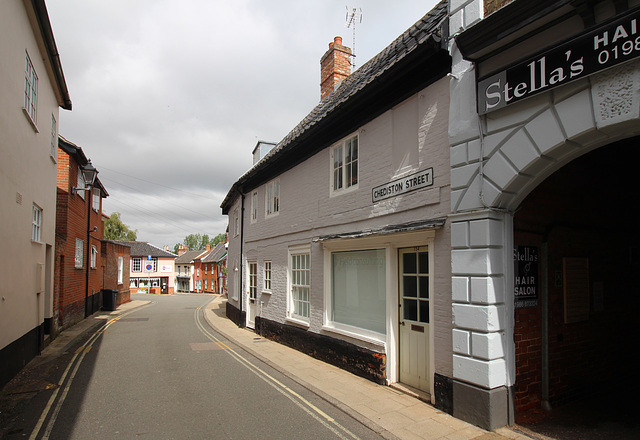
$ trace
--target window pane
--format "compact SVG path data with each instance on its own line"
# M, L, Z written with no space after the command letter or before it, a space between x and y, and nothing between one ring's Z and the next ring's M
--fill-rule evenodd
M425 323L429 323L429 302L427 301L419 301L419 309L420 317L419 321Z
M385 251L382 249L374 250L339 252L332 253L332 302L331 319L335 322L353 326L381 333L386 333L386 264Z
M412 253L407 253L403 254L403 272L407 274L413 274L417 273L417 271L416 254Z
M428 252L421 252L418 254L419 264L419 273L424 274L428 274L429 272L428 256Z
M413 276L403 276L403 291L402 293L404 297L417 297L417 277Z
M419 277L419 294L420 298L429 298L429 278L427 277Z
M403 313L404 319L415 321L417 321L417 300L409 299L403 299L403 307L404 311Z

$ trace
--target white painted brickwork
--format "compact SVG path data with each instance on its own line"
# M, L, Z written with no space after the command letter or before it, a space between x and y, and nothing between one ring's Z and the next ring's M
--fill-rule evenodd
M450 163L447 130L449 114L449 79L443 78L352 133L359 136L359 181L357 189L340 194L330 195L331 162L329 146L304 162L280 175L280 211L277 216L265 218L265 186L258 187L258 220L254 223L250 222L251 193L245 196L245 255L258 263L258 305L257 315L279 323L286 323L288 283L287 251L293 245L311 245L311 299L308 331L343 339L364 347L393 354L392 348L324 330L324 250L322 244L312 242L319 236L357 231L413 221L447 217L451 203L449 195ZM435 312L431 326L435 343L435 372L451 377L453 373L452 352L451 266L449 257L451 240L448 221L444 228L437 231L431 252L435 255L433 273L434 291L431 299ZM374 204L372 200L372 188L427 168L433 168L433 186L388 199ZM264 260L272 260L272 289L270 294L263 292ZM230 236L229 263L239 259L239 244ZM387 306L397 316L397 301ZM229 284L233 283L230 266ZM389 236L388 241L392 243L395 236Z

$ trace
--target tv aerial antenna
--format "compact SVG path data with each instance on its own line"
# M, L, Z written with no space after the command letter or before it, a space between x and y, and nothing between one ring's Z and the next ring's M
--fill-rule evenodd
M356 53L356 24L362 22L362 9L354 7L350 8L346 6L347 13L346 14L346 28L352 28L352 60L351 64L352 68L352 72L356 70L356 65L355 61Z

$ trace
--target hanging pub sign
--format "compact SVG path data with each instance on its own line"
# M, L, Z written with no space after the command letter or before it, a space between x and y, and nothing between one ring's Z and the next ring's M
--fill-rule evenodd
M515 308L537 307L538 303L538 248L533 246L518 246L514 249L515 271L515 275L514 279L515 285L514 290L515 304Z
M601 71L636 58L640 55L640 8L636 8L607 22L560 45L539 53L526 60L490 76L479 80L477 90L478 113L482 115L542 92Z

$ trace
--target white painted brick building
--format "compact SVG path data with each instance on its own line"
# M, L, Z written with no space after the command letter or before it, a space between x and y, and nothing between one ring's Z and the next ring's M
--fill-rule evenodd
M442 3L371 61L341 81L332 82L332 70L324 67L326 61L343 69L351 54L338 36L323 57L323 85L327 96L296 128L232 187L221 207L229 217L228 280L227 316L261 334L381 383L403 383L447 410L452 369L450 230L447 218L450 207L450 166L448 132L450 59L446 45L446 2Z

